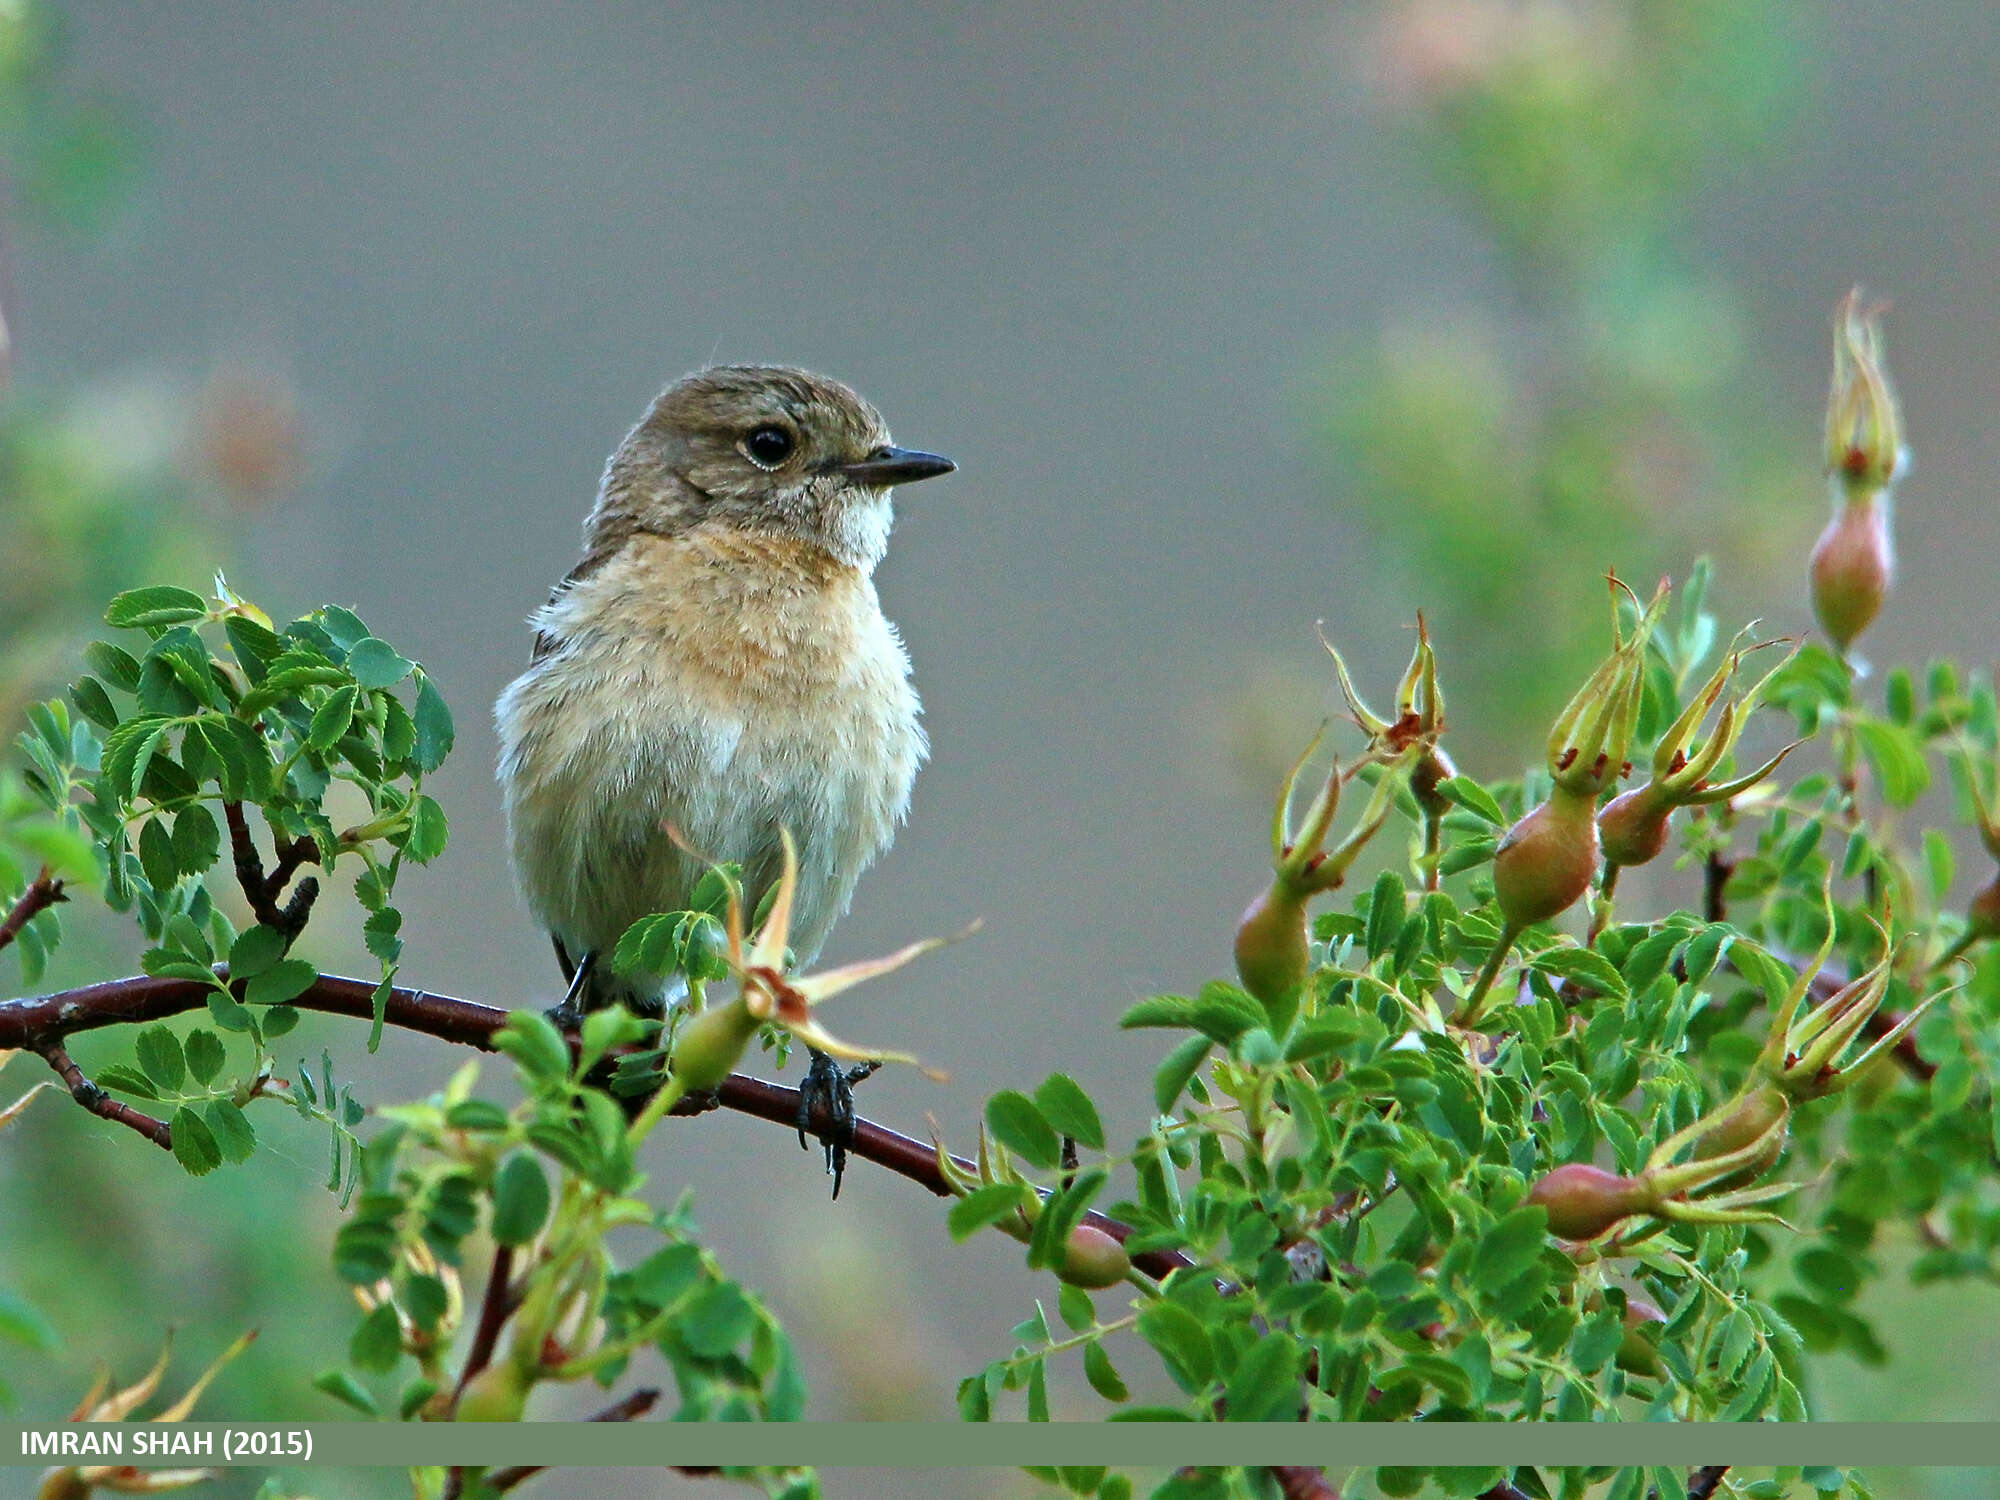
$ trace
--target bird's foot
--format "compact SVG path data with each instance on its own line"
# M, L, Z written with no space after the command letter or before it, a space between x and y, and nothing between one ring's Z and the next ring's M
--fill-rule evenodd
M573 966L561 941L556 940L556 952L569 978L569 985L562 1002L544 1012L547 1019L565 1034L580 1029L584 1007L582 1003L596 966L596 953L585 953Z
M826 1053L810 1048L810 1065L800 1088L800 1099L796 1119L801 1148L809 1147L808 1134L814 1134L824 1148L827 1172L833 1177L833 1198L837 1200L850 1147L854 1139L856 1119L853 1104L853 1087L879 1070L881 1063L870 1061L845 1070Z

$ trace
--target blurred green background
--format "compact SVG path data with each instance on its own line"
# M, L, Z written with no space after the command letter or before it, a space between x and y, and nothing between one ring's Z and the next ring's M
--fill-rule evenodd
M427 663L459 712L459 752L436 786L454 820L451 852L409 880L408 979L505 1006L553 1000L554 972L506 873L486 706L526 659L525 617L569 564L604 455L663 382L711 359L796 361L855 383L908 442L951 453L961 473L910 497L879 585L913 652L935 748L906 829L833 939L830 962L985 918L982 934L857 996L845 1030L912 1048L955 1080L885 1075L865 1090L865 1113L962 1143L987 1093L1065 1068L1110 1104L1113 1135L1143 1125L1154 1044L1110 1026L1132 999L1224 971L1234 915L1256 886L1271 788L1333 699L1317 619L1380 700L1423 608L1434 622L1459 758L1482 775L1518 768L1601 628L1603 568L1641 580L1714 552L1725 614L1804 626L1803 557L1825 514L1818 439L1832 307L1856 280L1893 302L1886 334L1917 463L1898 510L1899 588L1862 650L1877 661L1993 658L1992 559L2000 553L2000 316L1989 259L2000 196L2000 34L1987 1L1463 0L1056 11L1006 0L899 15L843 3L533 6L25 5L0 3L0 309L10 338L0 428L0 706L60 684L75 637L111 590L144 578L202 586L215 566L275 614L337 600ZM279 1152L198 1182L51 1098L0 1139L0 1286L42 1310L53 1354L0 1344L0 1375L26 1413L66 1411L98 1358L134 1375L176 1324L181 1378L253 1323L264 1333L209 1401L237 1415L338 1415L303 1383L350 1324L325 1256L336 1210L316 1185L324 1142L274 1125ZM937 1416L1040 1290L999 1240L951 1248L930 1200L862 1166L832 1208L813 1160L765 1125L711 1117L669 1133L651 1166L661 1194L688 1185L726 1263L769 1294L808 1356L817 1417ZM1814 1394L1825 1417L1983 1419L2000 1412L2000 1291L1961 1285L1913 1293L1891 1281L1869 1292L1891 1363L1823 1362ZM311 1021L295 1036L380 1103L441 1081L450 1049L400 1036L370 1059L355 1028ZM75 902L52 984L130 970L137 944ZM331 969L367 966L329 920L310 955ZM1941 1474L1884 1485L1891 1495L1982 1495ZM77 1047L86 1068L122 1045L104 1034ZM0 1099L41 1076L17 1058ZM1673 875L1638 896L1687 898Z

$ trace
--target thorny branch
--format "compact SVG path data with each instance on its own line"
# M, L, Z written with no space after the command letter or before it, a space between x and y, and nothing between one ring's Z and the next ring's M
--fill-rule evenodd
M84 1075L59 1041L47 1040L33 1045L56 1072L77 1103L93 1113L134 1130L164 1149L172 1150L172 1136L168 1124L125 1105Z
M12 943L28 922L48 907L67 900L63 881L52 876L47 866L43 866L35 880L30 883L0 922L0 950Z
M281 907L277 900L301 864L319 862L318 846L308 836L274 844L275 865L267 876L240 802L224 803L225 820L229 831L234 867L240 888L258 921L284 934L288 946L303 930L320 889L317 879L309 876L301 882Z
M50 1058L50 1048L68 1062L61 1045L68 1036L109 1026L149 1022L205 1007L211 987L196 980L141 975L111 980L45 996L0 1002L0 1050L25 1046ZM492 1038L511 1013L495 1007L415 989L394 988L385 1007L386 1025L487 1051L494 1050ZM935 1147L864 1119L856 1119L849 1151L945 1197L952 1193L938 1165ZM739 1074L729 1077L711 1096L684 1099L673 1113L692 1116L716 1108L746 1114L789 1129L796 1127L801 1096L796 1089ZM287 1003L302 1009L372 1021L376 986L369 981L323 974L306 991ZM79 1102L170 1147L169 1128L114 1102L76 1072L85 1090L103 1098L102 1108L78 1094ZM1157 1278L1194 1265L1188 1257L1173 1251L1145 1251L1132 1256L1135 1267ZM1132 1231L1124 1223L1092 1210L1084 1221L1123 1241ZM967 1173L977 1172L974 1163L957 1159ZM830 1125L821 1108L813 1124Z

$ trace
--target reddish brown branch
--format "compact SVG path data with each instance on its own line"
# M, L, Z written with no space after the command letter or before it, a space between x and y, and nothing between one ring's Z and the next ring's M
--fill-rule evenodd
M239 885L257 921L282 933L288 944L302 932L320 888L316 879L305 878L281 907L278 898L301 864L319 861L318 846L309 838L301 837L282 844L274 842L275 865L267 876L240 802L225 802L224 813L230 837L234 868Z
M1322 1469L1311 1466L1271 1466L1269 1470L1285 1500L1341 1500L1339 1492L1327 1479Z
M1728 1469L1729 1465L1708 1465L1696 1469L1690 1477L1688 1488L1689 1500L1711 1500Z
M35 880L30 883L0 922L0 949L4 949L15 940L22 929L42 911L53 905L67 900L63 881L53 877L47 866L43 866Z
M141 975L113 980L47 996L0 1002L0 1050L25 1046L39 1051L77 1033L117 1025L150 1022L205 1007L211 987L195 980ZM394 988L384 1009L386 1025L487 1051L494 1050L492 1036L507 1020L510 1012L479 1003L407 988ZM856 1121L850 1151L945 1197L952 1192L938 1165L936 1148L865 1119ZM688 1116L719 1107L794 1129L801 1096L795 1089L743 1075L731 1075L710 1098L684 1100L674 1113ZM375 983L334 975L321 975L308 990L288 1003L298 1008L372 1021ZM1133 1256L1133 1265L1150 1276L1162 1277L1195 1264L1178 1251L1145 1251ZM1123 1241L1132 1233L1129 1226L1093 1210L1085 1221ZM977 1172L973 1163L952 1158L967 1173Z
M35 1048L57 1073L77 1103L96 1115L132 1129L164 1149L172 1150L171 1129L167 1123L140 1112L114 1098L101 1087L87 1078L58 1041L50 1040L35 1044Z
M503 1326L517 1305L510 1286L513 1252L511 1245L497 1244L495 1249L473 1339L453 1395L454 1410L468 1382L490 1364Z
M642 1388L588 1418L589 1422L627 1422L635 1420L649 1412L658 1401L661 1393L657 1389ZM547 1466L527 1466L523 1465L494 1470L485 1479L486 1491L504 1495L535 1475L545 1471ZM672 1472L691 1477L707 1477L719 1472L718 1468L673 1465L668 1467Z

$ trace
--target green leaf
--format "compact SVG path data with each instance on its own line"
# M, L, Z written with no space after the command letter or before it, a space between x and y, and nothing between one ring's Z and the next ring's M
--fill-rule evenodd
M215 1099L206 1106L205 1117L223 1159L232 1163L242 1163L254 1153L256 1143L254 1131L243 1110L231 1099Z
M947 1215L947 1228L954 1241L963 1241L982 1229L1003 1219L1028 1202L1031 1190L1022 1185L1002 1182L980 1187L954 1203Z
M370 954L385 964L393 964L399 959L403 946L399 934L402 918L400 911L391 907L384 907L370 914L363 924L364 942Z
M1082 1289L1065 1283L1060 1285L1058 1291L1058 1305L1060 1318L1071 1331L1080 1332L1095 1326L1097 1320L1094 1307L1088 1293Z
M1299 1415L1301 1354L1295 1342L1288 1338L1272 1337L1255 1340L1241 1358L1225 1387L1226 1414L1229 1421L1295 1421Z
M1140 1334L1160 1355L1170 1374L1188 1393L1193 1394L1205 1388L1214 1373L1214 1352L1207 1330L1193 1313L1171 1301L1156 1301L1139 1315L1137 1327Z
M493 1036L494 1047L510 1055L530 1078L538 1080L559 1080L567 1077L571 1062L569 1049L561 1033L540 1011L522 1010L510 1013L508 1020Z
M128 694L136 691L141 673L140 663L132 654L110 642L94 641L85 648L84 655L93 672L104 679L113 687Z
M986 1123L996 1139L1034 1166L1051 1169L1058 1164L1060 1152L1058 1135L1033 1100L1018 1091L1008 1090L994 1095L988 1102L985 1112Z
M136 1055L139 1066L163 1095L177 1092L184 1080L186 1071L182 1046L176 1035L160 1023L141 1030L136 1040Z
M494 1178L491 1233L499 1243L521 1247L532 1240L547 1219L551 1201L550 1190L543 1169L534 1156L524 1151L515 1151L503 1161Z
M221 845L220 832L215 819L203 803L189 803L176 814L172 834L172 845L175 863L182 873L199 874L210 868L219 856Z
M329 694L312 715L307 736L307 744L315 750L324 751L330 749L347 731L352 720L359 690L351 684L337 688Z
M394 1368L403 1354L401 1328L394 1304L385 1300L375 1306L359 1324L351 1338L348 1352L351 1363L360 1369L376 1373L386 1373Z
M1547 1212L1540 1205L1520 1207L1506 1216L1480 1242L1472 1264L1472 1278L1483 1287L1497 1292L1532 1268L1540 1258L1546 1239Z
M1592 990L1614 1000L1629 1000L1630 993L1623 978L1609 961L1593 950L1575 947L1554 947L1533 955L1528 961L1531 967Z
M427 863L443 852L448 840L448 826L444 812L437 802L427 795L420 794L414 800L411 810L411 823L404 847L410 858L420 864Z
M287 1002L305 993L317 980L318 972L312 964L298 959L283 959L250 980L245 987L243 998L246 1004L267 1006Z
M158 1094L150 1079L137 1070L116 1064L109 1064L96 1069L95 1080L103 1087L144 1099L156 1099Z
M0 1289L0 1338L41 1353L53 1351L59 1342L56 1330L35 1307L4 1289Z
M1444 779L1437 784L1437 790L1449 800L1491 824L1504 827L1508 823L1505 814L1491 794L1469 777L1461 775Z
M313 1378L312 1385L321 1392L370 1417L379 1415L379 1408L371 1395L347 1372L337 1368L323 1371Z
M369 635L350 648L346 665L355 680L363 689L387 689L399 682L413 670L415 663L402 656L382 640Z
M397 1298L419 1328L428 1331L433 1330L449 1308L449 1294L443 1282L436 1276L425 1274L412 1274Z
M1141 1001L1126 1011L1118 1023L1122 1029L1165 1027L1194 1029L1227 1046L1251 1028L1265 1026L1269 1019L1262 1005L1239 988L1216 981L1204 986L1198 998L1164 995Z
M1110 1357L1099 1342L1091 1342L1084 1347L1084 1366L1087 1382L1100 1396L1109 1401L1122 1402L1128 1399L1129 1393Z
M420 674L415 713L416 739L414 758L419 768L427 773L437 770L453 748L455 731L451 714L443 698L426 675Z
M1049 1076L1037 1090L1034 1099L1043 1116L1059 1133L1073 1138L1080 1144L1091 1149L1104 1149L1105 1139L1102 1123L1094 1103L1079 1085L1067 1074L1057 1073Z
M682 1341L697 1355L708 1358L719 1358L731 1354L755 1330L756 1322L755 1309L741 1290L730 1282L715 1282L701 1289L690 1298L676 1322L676 1329Z
M248 1032L253 1024L253 1019L246 1008L231 995L221 990L211 990L205 998L211 1017L218 1026L227 1031L238 1033Z
M231 979L241 980L254 978L266 972L283 957L287 944L284 934L272 927L257 924L240 934L231 946L228 963Z
M1920 743L1910 729L1880 720L1862 719L1855 723L1854 728L1864 754L1875 771L1885 799L1893 806L1903 807L1914 803L1930 785L1930 774Z
M1404 883L1394 870L1384 870L1378 876L1371 893L1366 942L1366 948L1371 959L1379 957L1394 947L1404 924L1407 900Z
M166 626L205 618L209 612L207 601L201 596L181 588L170 586L153 586L127 591L116 595L107 607L104 618L106 624L115 628Z
M1201 1034L1196 1034L1184 1039L1170 1052L1156 1070L1154 1077L1154 1101L1159 1114L1169 1113L1214 1046L1213 1040Z
M139 856L146 877L156 891L164 895L174 889L179 879L179 871L170 835L163 818L156 816L147 820L141 831L139 841Z
M216 1034L204 1028L197 1028L189 1033L184 1042L184 1059L188 1072L197 1084L204 1087L218 1074L225 1061L225 1047Z
M177 1109L170 1122L173 1155L191 1176L202 1176L218 1167L222 1161L220 1148L209 1128L192 1108L185 1105Z
M69 691L71 699L86 718L108 732L119 724L119 715L104 686L94 678L86 675L71 684Z

